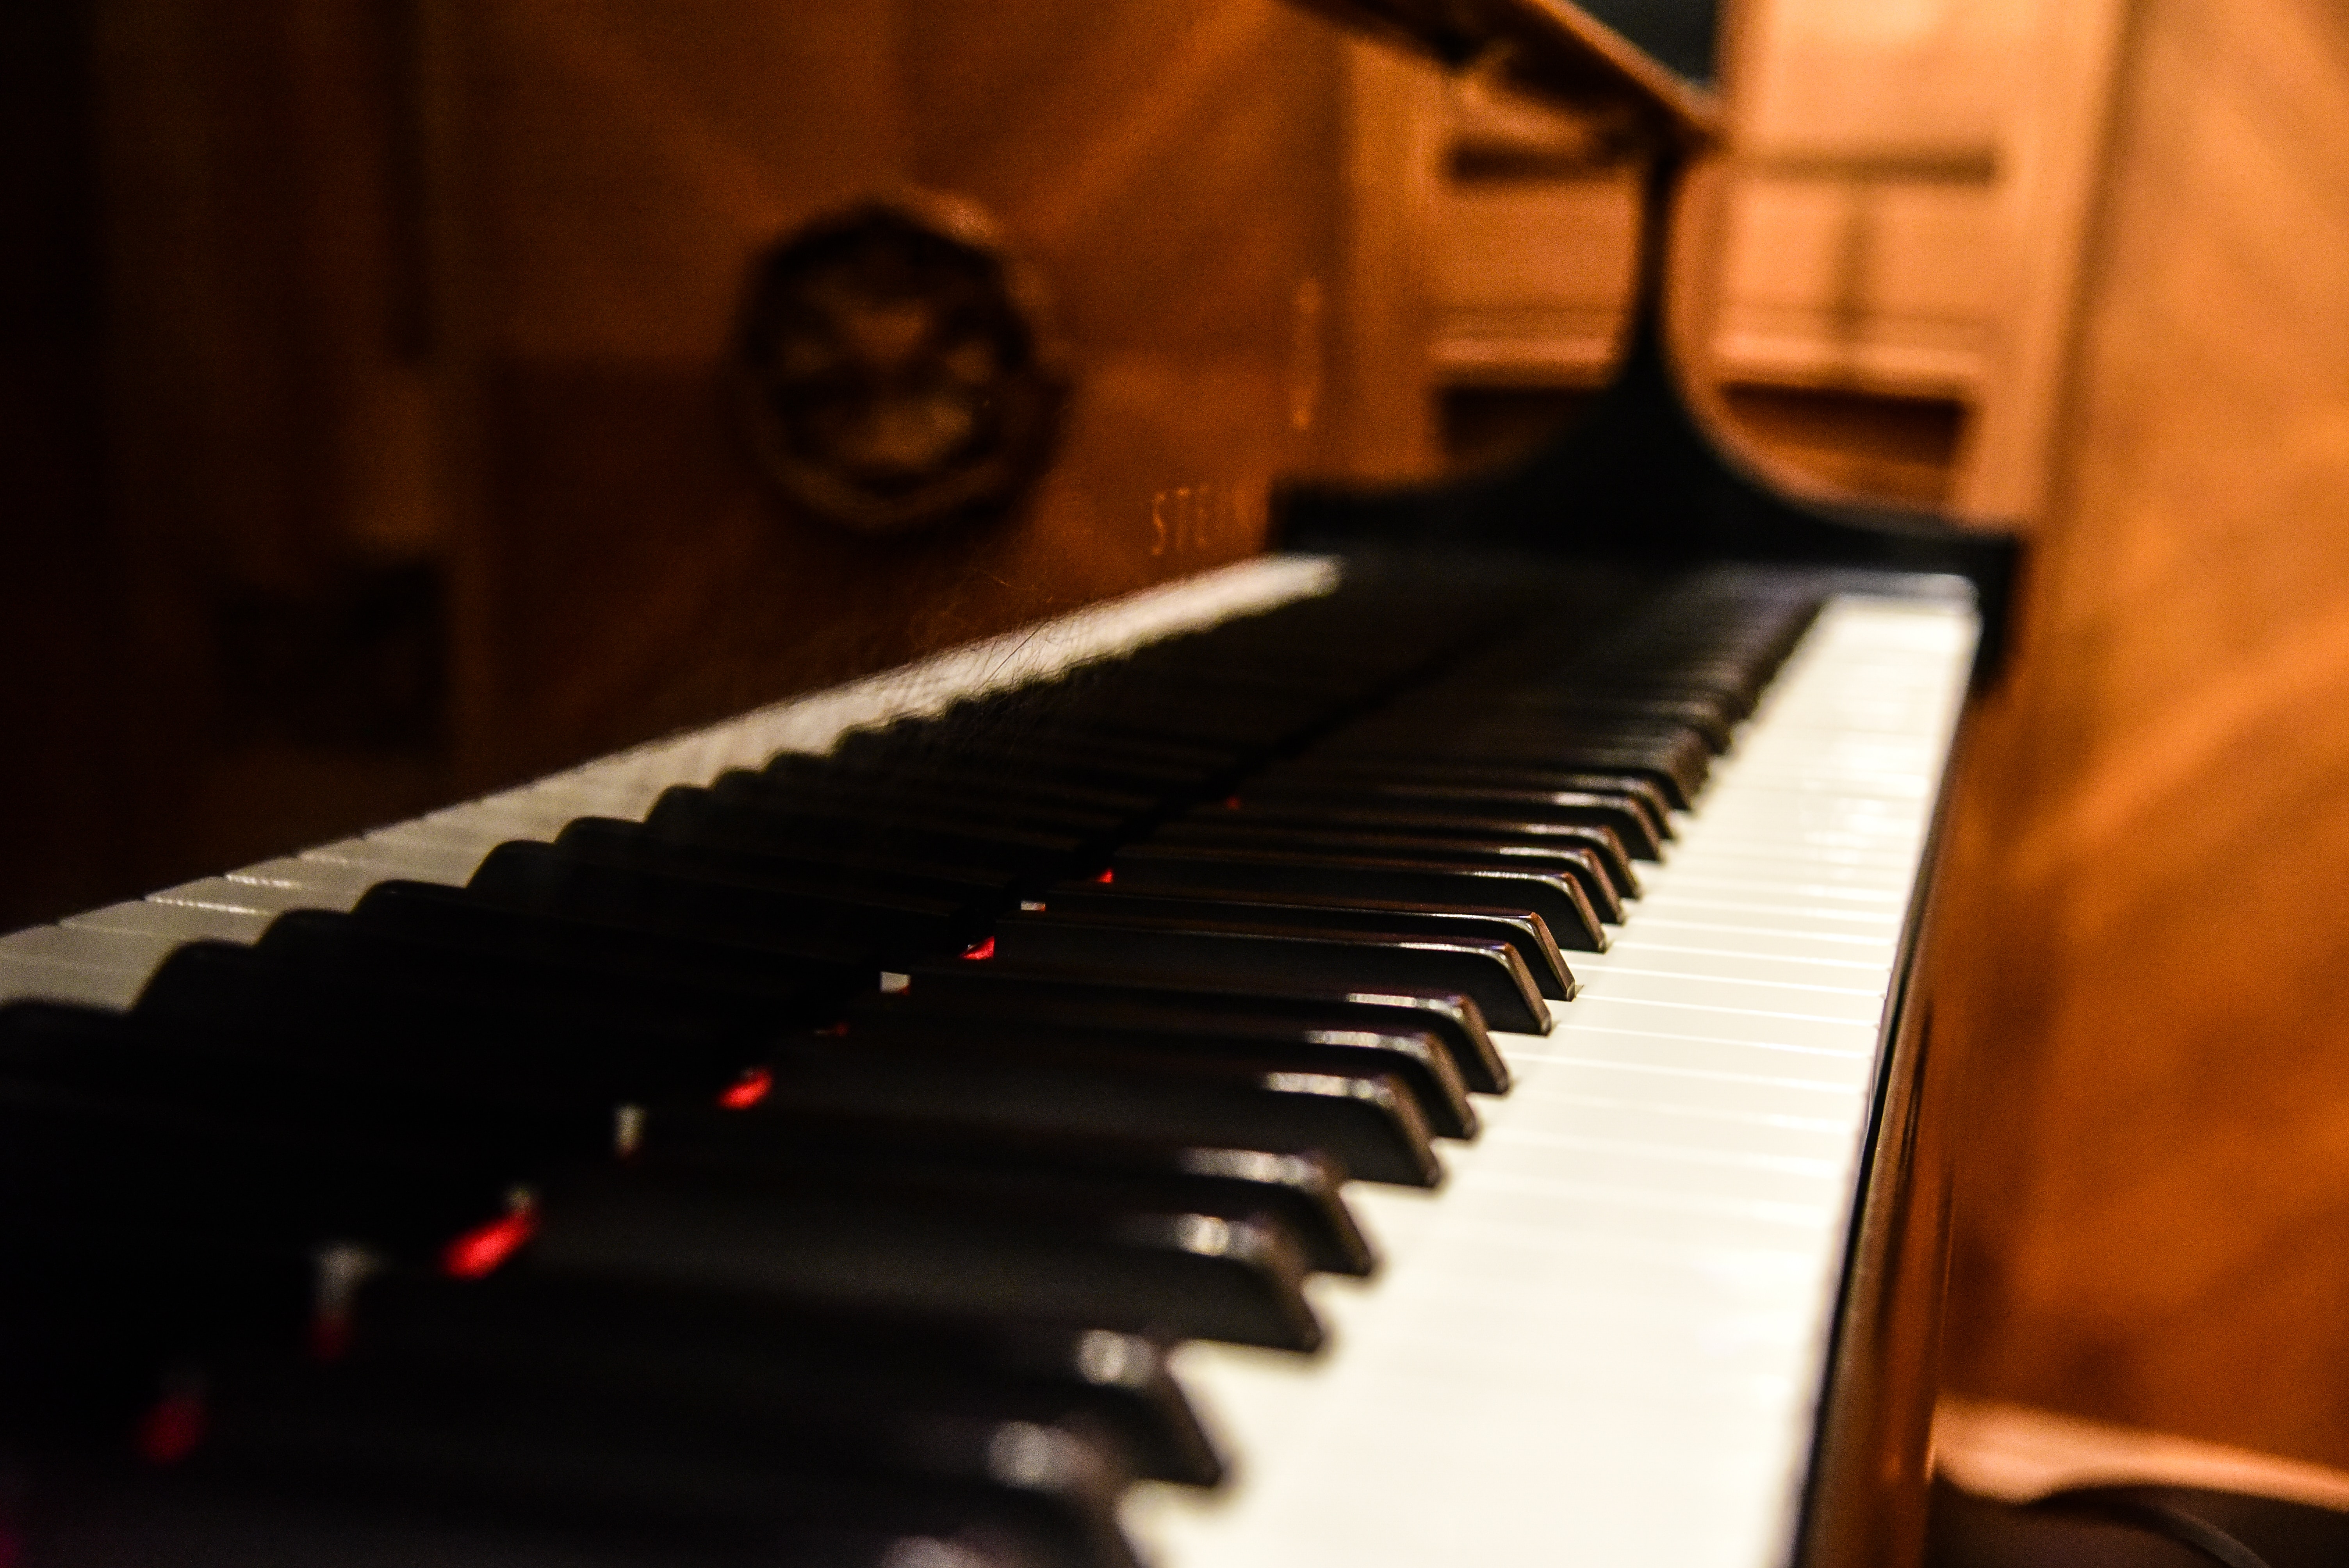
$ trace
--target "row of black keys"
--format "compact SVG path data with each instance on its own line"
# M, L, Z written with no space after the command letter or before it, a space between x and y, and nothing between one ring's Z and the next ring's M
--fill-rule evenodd
M890 1561L916 1542L974 1563L1123 1563L1114 1502L1133 1476L1211 1484L1220 1465L1162 1366L1164 1342L1198 1336L1310 1350L1320 1333L1299 1286L1311 1270L1367 1274L1374 1262L1337 1191L1344 1177L1433 1185L1435 1138L1475 1135L1471 1094L1507 1088L1486 1024L1539 1032L1574 985L1559 947L1592 947L1810 612L1803 592L1700 586L1656 600L1599 642L1571 615L1494 639L1491 601L1403 603L1374 583L1157 646L1112 666L667 795L644 824L593 820L492 854L465 889L388 882L347 914L287 914L252 948L193 944L166 962L129 1018L33 1006L0 1015L9 1394L20 1443L136 1447L181 1483L134 1491L167 1533L236 1535L214 1517L238 1488L292 1489L316 1507L440 1511L616 1541L646 1528L671 1553ZM326 1370L283 1352L305 1336Z

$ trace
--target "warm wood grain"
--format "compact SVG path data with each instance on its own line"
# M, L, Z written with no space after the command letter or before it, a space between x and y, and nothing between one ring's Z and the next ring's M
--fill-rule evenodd
M1261 541L1267 485L1316 453L1340 166L1336 34L1266 0L1165 8L1030 0L1008 7L947 0L813 7L637 0L505 0L453 13L445 45L460 75L452 145L474 303L471 380L479 421L476 692L462 765L473 781L511 778L1249 552ZM999 525L886 543L838 538L779 509L758 486L717 397L737 290L750 254L783 230L845 200L911 184L974 199L993 211L1054 296L1079 377L1063 452L1029 509Z
M23 646L80 662L18 704L22 800L62 824L16 861L8 914L29 920L243 862L1256 550L1274 475L1391 461L1396 398L1381 368L1424 341L1389 324L1348 336L1376 292L1339 265L1348 223L1367 235L1383 173L1347 154L1348 43L1333 26L1271 0L1103 5L1071 0L257 0L225 10L196 0L78 0L11 58L27 82L9 234L93 303L54 343L12 345L7 394L26 407L19 508L46 531L5 556L25 586ZM1061 459L1025 511L997 523L885 545L838 536L785 512L757 481L719 392L747 263L783 232L843 203L913 186L976 199L1054 294L1078 382ZM388 569L415 574L430 603L378 663L444 665L429 721L388 737L326 735L340 690L319 676L356 585ZM157 760L122 789L109 725ZM119 652L119 681L88 651Z
M1957 1388L2339 1465L2349 1460L2349 935L2341 890L2349 871L2349 23L2329 0L2140 0L2131 30L2056 481L2013 683L1988 712L1972 762L1951 882L1968 892L1949 929L1947 985L1974 1075L1951 1333Z

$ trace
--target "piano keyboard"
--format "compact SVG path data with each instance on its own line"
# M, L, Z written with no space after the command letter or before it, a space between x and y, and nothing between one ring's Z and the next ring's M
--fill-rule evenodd
M67 1346L64 1394L16 1366L57 1419L0 1421L0 1445L85 1504L0 1518L28 1563L125 1563L168 1543L190 1561L348 1561L353 1540L469 1563L812 1562L936 1568L1157 1563L1779 1562L1792 1541L1890 989L1976 633L1971 607L1940 582L1724 573L1671 588L1614 624L1625 591L1501 580L1402 584L1318 558L1267 558L373 833L0 940L1 1111L70 1168L119 1146L157 1162L96 1199L16 1158L0 1215L22 1257L119 1264L124 1291L56 1292L27 1261L0 1307ZM232 1221L202 1206L217 1191L279 1201L262 1110L203 1078L166 1084L183 1044L289 1105L349 1117L350 1136L286 1135L326 1163L282 1219ZM193 1299L301 1319L317 1367L223 1308L196 1329L124 1305L129 1372L86 1346L83 1320L194 1270ZM139 1115L91 1108L92 1055L119 1046ZM1801 639L1749 719L1734 693ZM476 1122L530 1133L509 1171ZM88 1226L156 1243L117 1260ZM303 1263L298 1312L274 1279Z
M1241 1458L1233 1483L1217 1493L1138 1498L1135 1522L1165 1568L1593 1563L1693 1568L1788 1562L1878 1060L1883 1014L1975 638L1971 611L1961 602L1850 597L1832 601L1741 737L1664 865L1641 868L1647 892L1608 953L1573 955L1582 991L1548 1037L1495 1034L1516 1082L1508 1097L1485 1102L1482 1138L1447 1150L1448 1183L1435 1194L1365 1186L1349 1195L1386 1259L1377 1280L1314 1282L1334 1343L1326 1367L1206 1344L1184 1346L1176 1367Z

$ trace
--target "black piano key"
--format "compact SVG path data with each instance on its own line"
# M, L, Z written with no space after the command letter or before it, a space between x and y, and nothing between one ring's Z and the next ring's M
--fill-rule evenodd
M1301 1293L1306 1264L1278 1222L1181 1212L1106 1212L1095 1206L1050 1207L1032 1201L1015 1209L952 1194L895 1194L854 1187L655 1169L576 1179L553 1191L521 1265L559 1275L761 1295L796 1304L1091 1326L1307 1351L1319 1346L1322 1330Z
M590 817L573 820L559 832L554 845L567 857L688 879L711 879L726 884L777 888L788 894L947 905L968 913L992 914L1014 901L1006 876L991 869L878 851L862 852L838 845L813 844L785 851L696 841L656 824Z
M879 949L865 943L807 936L753 948L730 947L585 922L551 919L464 898L461 891L394 882L382 884L347 915L298 911L277 917L255 944L255 950L318 975L464 1001L476 997L567 1010L609 1007L626 1017L694 1023L711 1028L778 1028L821 1020L872 985L881 966Z
M1661 839L1652 820L1632 799L1586 790L1524 790L1385 781L1359 781L1341 785L1275 775L1249 785L1238 799L1248 809L1285 816L1334 810L1351 821L1366 814L1391 813L1471 819L1499 824L1527 822L1603 827L1614 835L1632 860L1660 860Z
M563 1278L515 1267L475 1282L397 1270L379 1273L358 1287L348 1308L347 1341L353 1351L454 1364L489 1360L533 1361L585 1380L675 1389L708 1383L760 1389L767 1399L792 1402L810 1393L836 1407L847 1396L877 1408L1093 1426L1112 1433L1142 1477L1208 1487L1222 1480L1225 1465L1154 1341L1112 1330L993 1326L974 1321L797 1310L761 1298Z
M1302 791L1374 789L1391 786L1400 794L1422 789L1535 793L1585 792L1600 794L1639 812L1647 837L1658 842L1671 842L1676 835L1671 803L1652 780L1626 774L1578 773L1435 758L1392 759L1349 758L1316 753L1285 761L1247 787L1249 798L1267 798L1268 787L1285 789L1293 783Z
M1035 779L1007 780L982 769L950 766L876 768L832 756L784 751L772 758L759 769L766 779L792 789L831 793L853 790L876 791L895 797L954 803L965 799L1037 806L1092 814L1126 822L1141 820L1158 809L1159 796L1150 792L1104 789L1074 783L1054 783Z
M1239 1016L1133 1016L1120 1024L991 1016L904 1005L904 997L888 997L858 1011L843 1025L847 1037L861 1043L882 1039L926 1041L947 1046L1009 1043L1045 1047L1077 1057L1096 1054L1108 1060L1137 1056L1247 1063L1266 1071L1374 1073L1388 1075L1410 1091L1422 1117L1437 1136L1464 1140L1475 1136L1477 1119L1448 1052L1433 1034L1308 1029L1274 1018Z
M76 1475L70 1509L50 1509L42 1520L40 1568L120 1568L121 1564L171 1563L174 1568L254 1568L257 1564L362 1564L374 1568L428 1563L446 1568L901 1568L926 1562L951 1563L954 1568L1065 1568L1051 1544L1022 1532L1018 1522L898 1493L885 1520L833 1511L799 1520L767 1519L748 1529L738 1521L670 1517L649 1521L616 1519L590 1511L585 1518L553 1516L543 1503L525 1514L510 1498L492 1502L415 1483L361 1490L346 1475L303 1484L287 1478L257 1481L181 1472ZM1123 1568L1123 1556L1089 1568Z
M1078 872L1084 858L1084 843L1071 837L1011 829L958 828L910 821L883 810L859 811L841 804L802 811L771 810L719 799L706 791L680 787L666 790L646 820L657 835L686 841L816 858L827 852L895 856L915 861L978 868L1007 882L1040 886Z
M987 1035L943 1042L888 1036L856 1041L852 1046L831 1040L781 1047L774 1059L771 1104L812 1114L923 1118L1072 1132L1098 1138L1322 1154L1350 1177L1395 1184L1433 1187L1443 1175L1429 1128L1412 1092L1388 1074L1371 1070L1274 1071L1177 1055L1106 1054Z
M819 908L791 930L769 932L757 943L730 942L629 922L522 908L446 885L394 880L375 885L350 911L347 924L366 939L432 953L462 954L462 971L494 985L511 975L517 989L527 985L526 968L540 965L566 984L575 969L590 972L586 985L689 996L698 1004L731 1003L754 1018L772 1006L787 1021L802 1016L811 993L849 995L896 954L935 948L936 942L895 946L858 929L854 910L841 909L837 922L825 922Z
M994 938L994 962L1050 971L1122 975L1146 981L1154 975L1257 987L1279 982L1365 990L1399 986L1455 990L1472 997L1494 1026L1526 1033L1547 1033L1552 1026L1547 1007L1516 950L1504 941L1260 926L1216 927L1204 920L1060 913L1048 909L1005 920Z
M1443 861L1392 856L1370 859L1216 843L1171 843L1154 839L1122 848L1112 860L1113 885L1145 891L1309 896L1526 910L1541 917L1562 949L1605 952L1609 940L1581 877L1522 863Z
M605 856L543 843L514 841L492 850L466 885L476 900L513 909L750 946L816 933L872 943L885 967L901 969L923 956L959 949L982 935L987 921L967 903L872 892L851 894L802 880L664 867L657 857Z
M1594 923L1621 923L1624 888L1602 861L1597 846L1578 837L1558 842L1476 838L1433 827L1420 832L1408 821L1388 820L1354 829L1337 825L1311 828L1245 818L1237 810L1185 818L1169 824L1142 844L1122 848L1112 859L1112 869L1139 850L1198 851L1231 856L1266 855L1358 865L1416 865L1427 868L1520 869L1563 877L1576 882ZM1588 830L1560 830L1577 835Z
M1485 682L1471 687L1444 687L1440 696L1446 713L1485 724L1534 727L1568 735L1627 730L1693 730L1716 755L1727 748L1738 716L1735 699L1715 693L1682 688L1591 686L1569 680L1500 687ZM1413 695L1413 707L1432 707L1434 696L1424 687Z
M1268 1217L1288 1231L1312 1270L1366 1276L1374 1265L1372 1251L1339 1195L1338 1171L1313 1155L1082 1138L1030 1129L934 1118L811 1114L802 1108L754 1102L739 1108L656 1108L648 1113L642 1141L647 1157L667 1167L737 1166L758 1173L854 1184L875 1190L958 1193L1014 1207L1026 1199L1143 1211L1204 1213L1232 1220ZM874 1037L860 1027L854 1038Z
M1129 982L1128 978L1025 973L988 964L967 962L925 967L913 973L904 993L863 1003L849 1015L849 1024L873 1009L938 1010L950 1016L1013 1018L1051 1026L1184 1029L1206 1035L1225 1027L1248 1031L1268 1023L1298 1028L1382 1035L1430 1035L1442 1046L1464 1086L1479 1093L1506 1093L1509 1076L1472 998L1446 992L1320 993L1298 985L1247 991Z
M947 739L935 732L910 726L871 731L854 731L842 738L832 755L849 763L880 769L936 767L942 756L950 756L956 764L1005 780L1034 779L1052 783L1148 795L1154 799L1187 798L1208 791L1237 776L1239 766L1229 759L1177 759L1061 734L1032 735L993 733Z
M1570 1000L1578 986L1545 922L1529 911L1454 908L1433 904L1290 898L1158 894L1113 884L1071 884L1049 891L1045 908L1061 913L1116 915L1122 913L1164 918L1195 918L1222 923L1440 936L1449 934L1508 942L1528 969L1544 998Z
M1516 730L1505 727L1446 727L1433 724L1359 727L1338 733L1323 743L1321 752L1377 764L1433 755L1451 761L1492 767L1629 774L1653 782L1675 809L1687 810L1702 789L1710 769L1711 752L1700 738L1687 731L1666 738L1553 735Z
M1637 875L1621 841L1608 827L1505 818L1432 805L1402 804L1345 807L1273 803L1259 806L1236 797L1221 807L1191 812L1161 829L1154 837L1166 842L1264 841L1301 845L1334 844L1356 837L1375 846L1389 841L1495 846L1516 851L1565 855L1572 866L1585 867L1586 892L1606 919L1620 923L1620 900L1639 896Z
M310 1041L320 1074L347 1074L355 1084L389 1080L458 1096L515 1100L557 1116L673 1094L714 1095L734 1080L767 1037L767 1031L729 1031L709 1018L627 1009L564 992L515 998L466 986L321 973L269 954L223 944L187 944L169 956L141 994L134 1016L161 1030L227 1033L247 1028L261 1039L291 1037Z
M803 814L959 830L981 829L1014 833L1032 833L1073 841L1082 853L1095 853L1128 830L1128 817L1009 794L956 791L947 794L881 787L812 788L799 779L777 779L763 773L736 770L722 775L707 787L715 799L789 817Z
M124 1101L55 1086L0 1082L0 1230L78 1241L94 1249L135 1249L157 1236L207 1237L244 1245L304 1247L338 1237L423 1253L504 1212L509 1174L496 1166L419 1149L365 1143L332 1128L224 1122L187 1107Z
M549 1104L537 1074L526 1092L499 1091L471 1076L460 1088L368 1068L393 1053L326 1050L312 1028L289 1028L243 1013L210 1023L171 1021L33 1003L0 1008L0 1080L75 1090L122 1104L181 1108L226 1130L251 1124L273 1130L294 1129L391 1147L449 1151L493 1160L515 1172L603 1156L614 1147L615 1112L607 1103Z
M807 1408L759 1398L760 1390L694 1389L697 1398L595 1387L528 1364L456 1367L360 1358L335 1367L257 1367L221 1378L204 1399L200 1434L175 1467L184 1483L295 1489L352 1503L413 1507L426 1498L434 1514L502 1523L509 1539L563 1526L694 1562L695 1548L761 1549L765 1561L808 1561L806 1547L831 1535L1008 1538L1035 1568L1134 1568L1114 1510L1130 1476L1116 1445L1092 1428L906 1411Z

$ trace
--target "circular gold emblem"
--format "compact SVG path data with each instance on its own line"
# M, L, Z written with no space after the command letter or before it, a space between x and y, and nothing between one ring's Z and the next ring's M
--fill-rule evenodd
M786 236L754 263L737 345L739 386L753 447L771 481L802 513L865 535L898 535L952 521L999 516L1016 502L1050 460L1066 399L1068 378L1046 335L1036 287L1008 257L985 219L962 204L929 200L869 202L816 221Z

